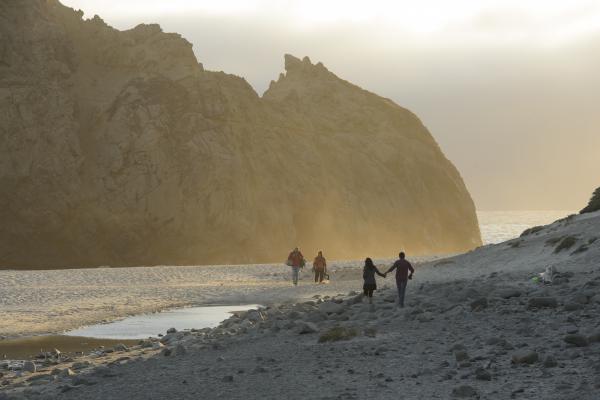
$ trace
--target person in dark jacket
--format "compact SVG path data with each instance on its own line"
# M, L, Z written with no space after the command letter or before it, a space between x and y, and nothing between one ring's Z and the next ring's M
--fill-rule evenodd
M385 274L392 272L395 268L396 272L396 281L398 292L398 306L403 309L404 306L404 301L406 290L408 280L412 279L414 269L410 263L405 259L405 255L404 251L399 253L399 258L389 269Z
M315 257L313 264L313 268L315 275L315 283L322 283L325 275L326 273L326 260L322 253L322 251L319 251L317 257Z
M365 263L363 270L363 276L364 284L363 286L364 296L368 297L370 305L372 302L373 291L377 289L376 283L375 274L379 275L385 278L386 274L380 272L374 264L371 258L366 258Z

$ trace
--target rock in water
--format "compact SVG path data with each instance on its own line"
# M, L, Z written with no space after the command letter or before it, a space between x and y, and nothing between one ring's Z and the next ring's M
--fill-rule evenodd
M0 29L1 68L0 125L0 205L0 265L22 266L115 265L281 262L281 252L297 244L305 248L327 248L330 259L396 254L399 242L410 252L456 253L481 245L474 204L460 176L420 120L408 110L337 77L322 64L285 56L285 73L260 97L242 77L204 70L195 58L191 44L176 33L164 33L158 25L140 25L124 32L113 29L99 17L83 20L83 13L63 6L58 0L3 2Z

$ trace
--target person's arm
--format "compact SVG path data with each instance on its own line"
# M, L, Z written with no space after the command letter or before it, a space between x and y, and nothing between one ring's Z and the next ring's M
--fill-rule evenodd
M382 277L384 277L385 278L387 273L382 273L378 270L376 266L375 267L375 272Z
M392 271L397 268L397 263L394 263L388 270L387 272L386 270L386 274L391 272Z
M412 277L415 271L411 264L409 262L408 265L410 271L410 275L409 273L408 279L412 279Z

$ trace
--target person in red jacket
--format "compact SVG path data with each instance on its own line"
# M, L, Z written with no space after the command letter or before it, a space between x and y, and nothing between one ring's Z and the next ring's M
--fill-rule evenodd
M288 255L287 265L292 266L292 281L294 286L297 286L298 282L298 277L300 268L304 267L305 263L304 257L297 247Z
M389 269L386 274L396 269L396 281L398 292L398 306L402 309L404 306L404 300L406 291L407 281L411 279L414 273L414 269L410 263L405 259L405 255L404 251L399 253L399 258Z

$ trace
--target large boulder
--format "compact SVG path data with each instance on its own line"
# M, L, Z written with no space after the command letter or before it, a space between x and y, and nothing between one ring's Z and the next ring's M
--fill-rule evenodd
M278 262L296 244L310 253L324 247L329 258L358 258L368 254L381 257L397 253L399 242L410 252L454 253L471 249L481 244L474 204L460 176L421 121L408 110L337 77L322 64L285 56L285 73L260 97L242 77L204 70L195 57L190 43L177 34L163 32L158 25L140 25L124 32L112 28L98 17L84 21L82 14L60 4L58 0L2 2L0 18L1 73L0 78L0 112L0 265L19 267Z

